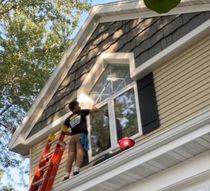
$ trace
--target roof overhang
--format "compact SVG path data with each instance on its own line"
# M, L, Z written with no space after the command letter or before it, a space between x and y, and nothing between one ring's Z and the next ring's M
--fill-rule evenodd
M42 90L36 101L30 109L22 124L15 132L10 143L9 148L13 151L26 156L29 152L29 148L33 145L37 143L51 132L59 128L59 124L63 123L64 116L52 124L42 130L28 140L26 140L26 132L30 131L36 123L39 118L56 91L60 84L63 80L77 58L90 37L98 25L100 23L112 21L126 20L130 19L151 17L160 16L160 15L146 8L142 0L136 0L132 1L126 1L101 5L93 7L84 25L83 25L71 46L65 53L61 61L58 65L51 77L48 81L45 86ZM210 10L210 0L202 1L204 0L182 0L178 7L177 7L166 14L160 14L163 15L169 15L186 13L193 12L198 12ZM147 72L153 68L152 66L158 63L156 59L155 62L153 61L147 65L141 70L142 74ZM184 47L181 41L178 47L169 47L177 51L180 46ZM205 30L210 28L210 26L207 22ZM193 42L188 40L186 43L190 44ZM175 53L171 49L168 54L169 56L171 52ZM199 35L204 34L202 30ZM163 58L168 58L165 54ZM194 35L199 36L196 32ZM192 34L191 39L194 37Z
M107 191L107 186L111 190L121 190L124 186L137 183L138 184L142 183L141 187L137 186L136 190L153 190L155 185L151 185L151 180L155 177L156 180L160 175L156 173L161 172L164 176L164 180L168 179L168 181L162 181L163 179L159 182L156 181L156 190L163 190L171 186L174 187L182 182L184 182L199 176L203 176L210 175L210 152L209 153L210 145L210 111L206 111L168 130L159 134L160 135L154 134L153 138L145 138L137 143L139 144L95 166L87 168L77 176L70 179L70 181L62 182L53 189L53 191L74 191L81 190L79 191L87 190L85 191L94 190ZM167 171L176 164L176 174L169 172L169 179L167 176ZM209 141L205 141L207 136ZM166 175L164 175L164 171L165 169Z

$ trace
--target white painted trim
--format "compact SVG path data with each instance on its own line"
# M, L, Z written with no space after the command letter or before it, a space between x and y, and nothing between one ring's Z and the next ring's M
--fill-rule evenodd
M133 19L140 18L144 18L160 16L179 14L197 12L207 11L210 10L210 1L208 0L204 2L205 1L193 0L182 0L180 4L178 6L167 13L163 14L159 14L155 12L148 9L145 5L143 1L144 0L132 0L128 1L124 1L111 4L106 4L105 6L101 5L93 7L94 12L98 14L100 18L99 22L109 22L116 21Z
M112 98L109 103L108 103L110 115L109 126L110 124L110 130L111 146L112 150L116 149L117 145L117 138L116 123L116 119L115 121L116 117L114 107L114 101Z
M48 136L50 133L54 133L55 132L60 128L62 127L62 125L67 117L73 112L69 112L67 113L63 116L58 119L49 125L38 132L34 135L30 137L26 140L26 145L33 145L34 141L38 142L42 140L43 140L43 138Z
M141 116L140 106L139 101L140 103L138 91L137 84L135 84L134 88L135 94L135 98L136 108L137 116ZM138 122L138 126L139 136L142 135L143 135L143 131L142 126L141 117L139 117L137 118Z
M102 23L116 21L128 20L133 19L144 18L148 18L153 17L160 16L160 14L157 14L156 12L149 10L144 7L141 8L130 6L130 8L129 12L125 13L124 11L118 12L118 14L107 15L109 14L103 14L106 16L100 18L99 22ZM185 6L183 5L178 6L177 8L173 9L167 13L163 14L161 14L161 16L173 15L177 14L190 13L198 12L209 11L210 9L210 2L202 5L189 5L187 6L185 2Z
M119 53L103 53L101 54L91 70L87 75L81 86L77 92L78 97L81 93L85 93L88 94L96 83L101 75L105 69L107 64L125 64L129 65L130 75L131 76L135 69L135 62L134 55L133 53L121 52ZM93 77L94 75L94 79Z
M18 149L20 144L23 149L22 150L18 150L21 155L22 154L24 156L29 154L29 151L30 147L41 142L44 138L48 137L49 134L57 132L61 127L62 127L65 120L71 113L70 111L63 116L56 120L52 123L38 132L34 135L30 137L27 140L21 133L19 136L18 140L13 144L13 148L17 148ZM16 149L15 151L17 152Z
M144 163L170 151L183 145L189 142L210 132L210 111L208 111L194 118L163 133L152 139L142 143L140 143L134 147L115 156L105 161L99 165L91 167L83 171L78 178L72 178L70 182L63 183L55 188L54 191L67 191L69 190L74 191L78 190L82 191L92 187L105 181L113 177L129 170Z
M193 44L197 41L205 36L210 33L210 20L208 20L202 24L192 31L177 41L158 54L153 57L141 65L137 67L136 66L133 73L132 71L132 75L131 77L136 80L145 75L151 71L152 71L171 58L175 55L182 52L186 47L188 47Z
M67 50L58 66L51 77L48 81L45 86L42 90L36 101L30 109L21 126L17 129L12 138L9 145L10 150L18 152L17 147L18 145L25 144L25 142L23 139L19 139L19 137L26 137L35 124L39 118L56 91L62 81L65 77L68 71L71 67L73 63L76 59L94 31L100 22L106 22L105 18L111 18L111 20L116 19L120 18L114 17L119 14L122 19L123 15L129 14L129 17L124 17L126 19L137 18L136 12L141 13L138 17L159 16L161 15L148 10L143 3L143 0L128 0L130 1L125 1L97 6L92 9L88 18L76 37L71 47ZM182 0L179 6L172 11L167 14L177 14L189 12L196 12L201 11L210 10L209 6L210 0L202 1L204 0ZM134 17L131 15L135 15Z
M136 183L126 186L120 190L123 191L128 191L126 190L133 191L145 190L168 191L173 191L178 190L180 191L185 188L187 184L192 183L190 184L194 184L197 182L195 181L204 182L202 187L206 187L207 180L209 179L210 175L210 152L208 151L206 152L201 154L179 164L166 170L165 170L145 179ZM191 186L191 188L199 187L197 185L195 186Z

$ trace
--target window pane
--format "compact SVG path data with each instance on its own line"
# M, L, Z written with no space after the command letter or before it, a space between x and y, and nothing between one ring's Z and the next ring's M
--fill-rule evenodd
M110 139L109 120L108 110L108 106L106 105L100 108L100 110L96 113L91 115L91 142L92 156L94 156L99 153L106 150L111 147Z
M91 98L97 103L98 103L104 100L120 90L130 83L132 82L129 72L129 67L128 65L124 65L117 64L113 65L108 65L96 84L95 85L90 93Z
M138 126L135 101L134 89L133 88L131 89L114 99L115 109L116 125L118 140L119 140L124 137L129 137L137 133L138 133Z

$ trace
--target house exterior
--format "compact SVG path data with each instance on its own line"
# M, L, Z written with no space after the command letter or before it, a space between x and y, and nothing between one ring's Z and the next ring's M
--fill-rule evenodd
M65 119L69 115L68 104L81 94L89 95L100 109L99 113L93 115L88 118L90 149L88 155L89 163L83 167L81 173L62 183L67 155L65 150L53 187L53 191L112 191L116 190L127 191L173 191L177 190L188 191L210 191L210 54L210 0L182 0L179 6L167 13L161 15L147 9L141 0L132 0L96 6L92 10L89 17L77 36L73 44L66 53L35 103L30 110L21 127L17 129L10 143L10 150L30 157L30 166L31 176L40 159L42 151L47 141L48 134L58 132ZM136 143L132 148L119 152L118 141L124 137L132 137ZM70 137L65 137L66 143Z

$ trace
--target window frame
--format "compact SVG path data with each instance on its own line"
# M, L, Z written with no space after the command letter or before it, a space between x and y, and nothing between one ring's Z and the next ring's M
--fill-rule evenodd
M112 147L112 139L110 135L110 138L111 147L105 150L94 156L92 156L91 141L91 127L92 129L91 121L91 117L90 115L86 117L87 119L88 130L89 134L88 132L89 145L90 149L88 150L88 154L89 162L90 162L102 156L107 153L112 151L113 150ZM102 107L106 105L108 106L108 111L110 111L109 107L110 107L107 101L102 103L97 104L97 107ZM110 129L111 122L110 124L110 119L109 121L109 127ZM110 130L110 134L111 134L111 129L108 130Z
M135 81L129 84L118 92L107 98L101 102L96 105L96 107L100 108L106 105L108 106L109 116L110 139L111 147L94 156L92 156L92 151L90 148L88 152L89 161L91 162L109 152L111 152L117 148L118 146L116 126L116 121L115 110L113 110L114 106L114 100L121 95L130 90L133 89L134 93L135 104L137 120L138 128L137 126L138 132L130 137L130 138L135 139L139 137L143 134L142 131L142 127L140 117L140 111L138 97L138 93L137 84ZM87 116L88 126L88 131L91 132L92 125L91 124L91 116ZM88 135L90 142L90 147L91 145L91 133L88 134Z
M91 162L107 153L111 152L117 148L118 147L116 126L115 113L115 111L111 108L114 108L114 101L117 97L121 95L127 91L133 88L134 92L134 95L136 110L137 121L138 127L137 126L138 132L130 138L135 139L139 137L143 134L140 114L139 99L138 93L137 82L133 79L134 81L129 84L125 87L120 90L96 105L98 108L102 107L107 104L108 106L109 115L110 141L111 147L94 156L92 156L92 151L90 148L88 152L89 162ZM129 67L129 73L132 80L132 74L134 71L134 67L135 63L134 54L132 53L126 53L122 52L120 53L102 53L90 71L87 75L81 86L77 92L78 95L84 93L88 95L99 79L100 77L103 73L106 68L107 65L113 65L117 64L124 65L128 65ZM87 116L88 132L92 132L91 131L91 123L90 116ZM90 147L91 145L91 133L88 133L88 137L90 141Z
M132 75L135 69L134 67L135 65L134 53L119 52L121 53L102 53L96 61L96 62L85 78L83 82L77 92L77 95L81 95L79 94L84 93L88 94L92 89L97 82L103 72L108 64L118 64L120 63L121 65L126 64L124 65L129 65L129 71L131 79L136 80L132 78ZM94 76L94 78L91 77Z

